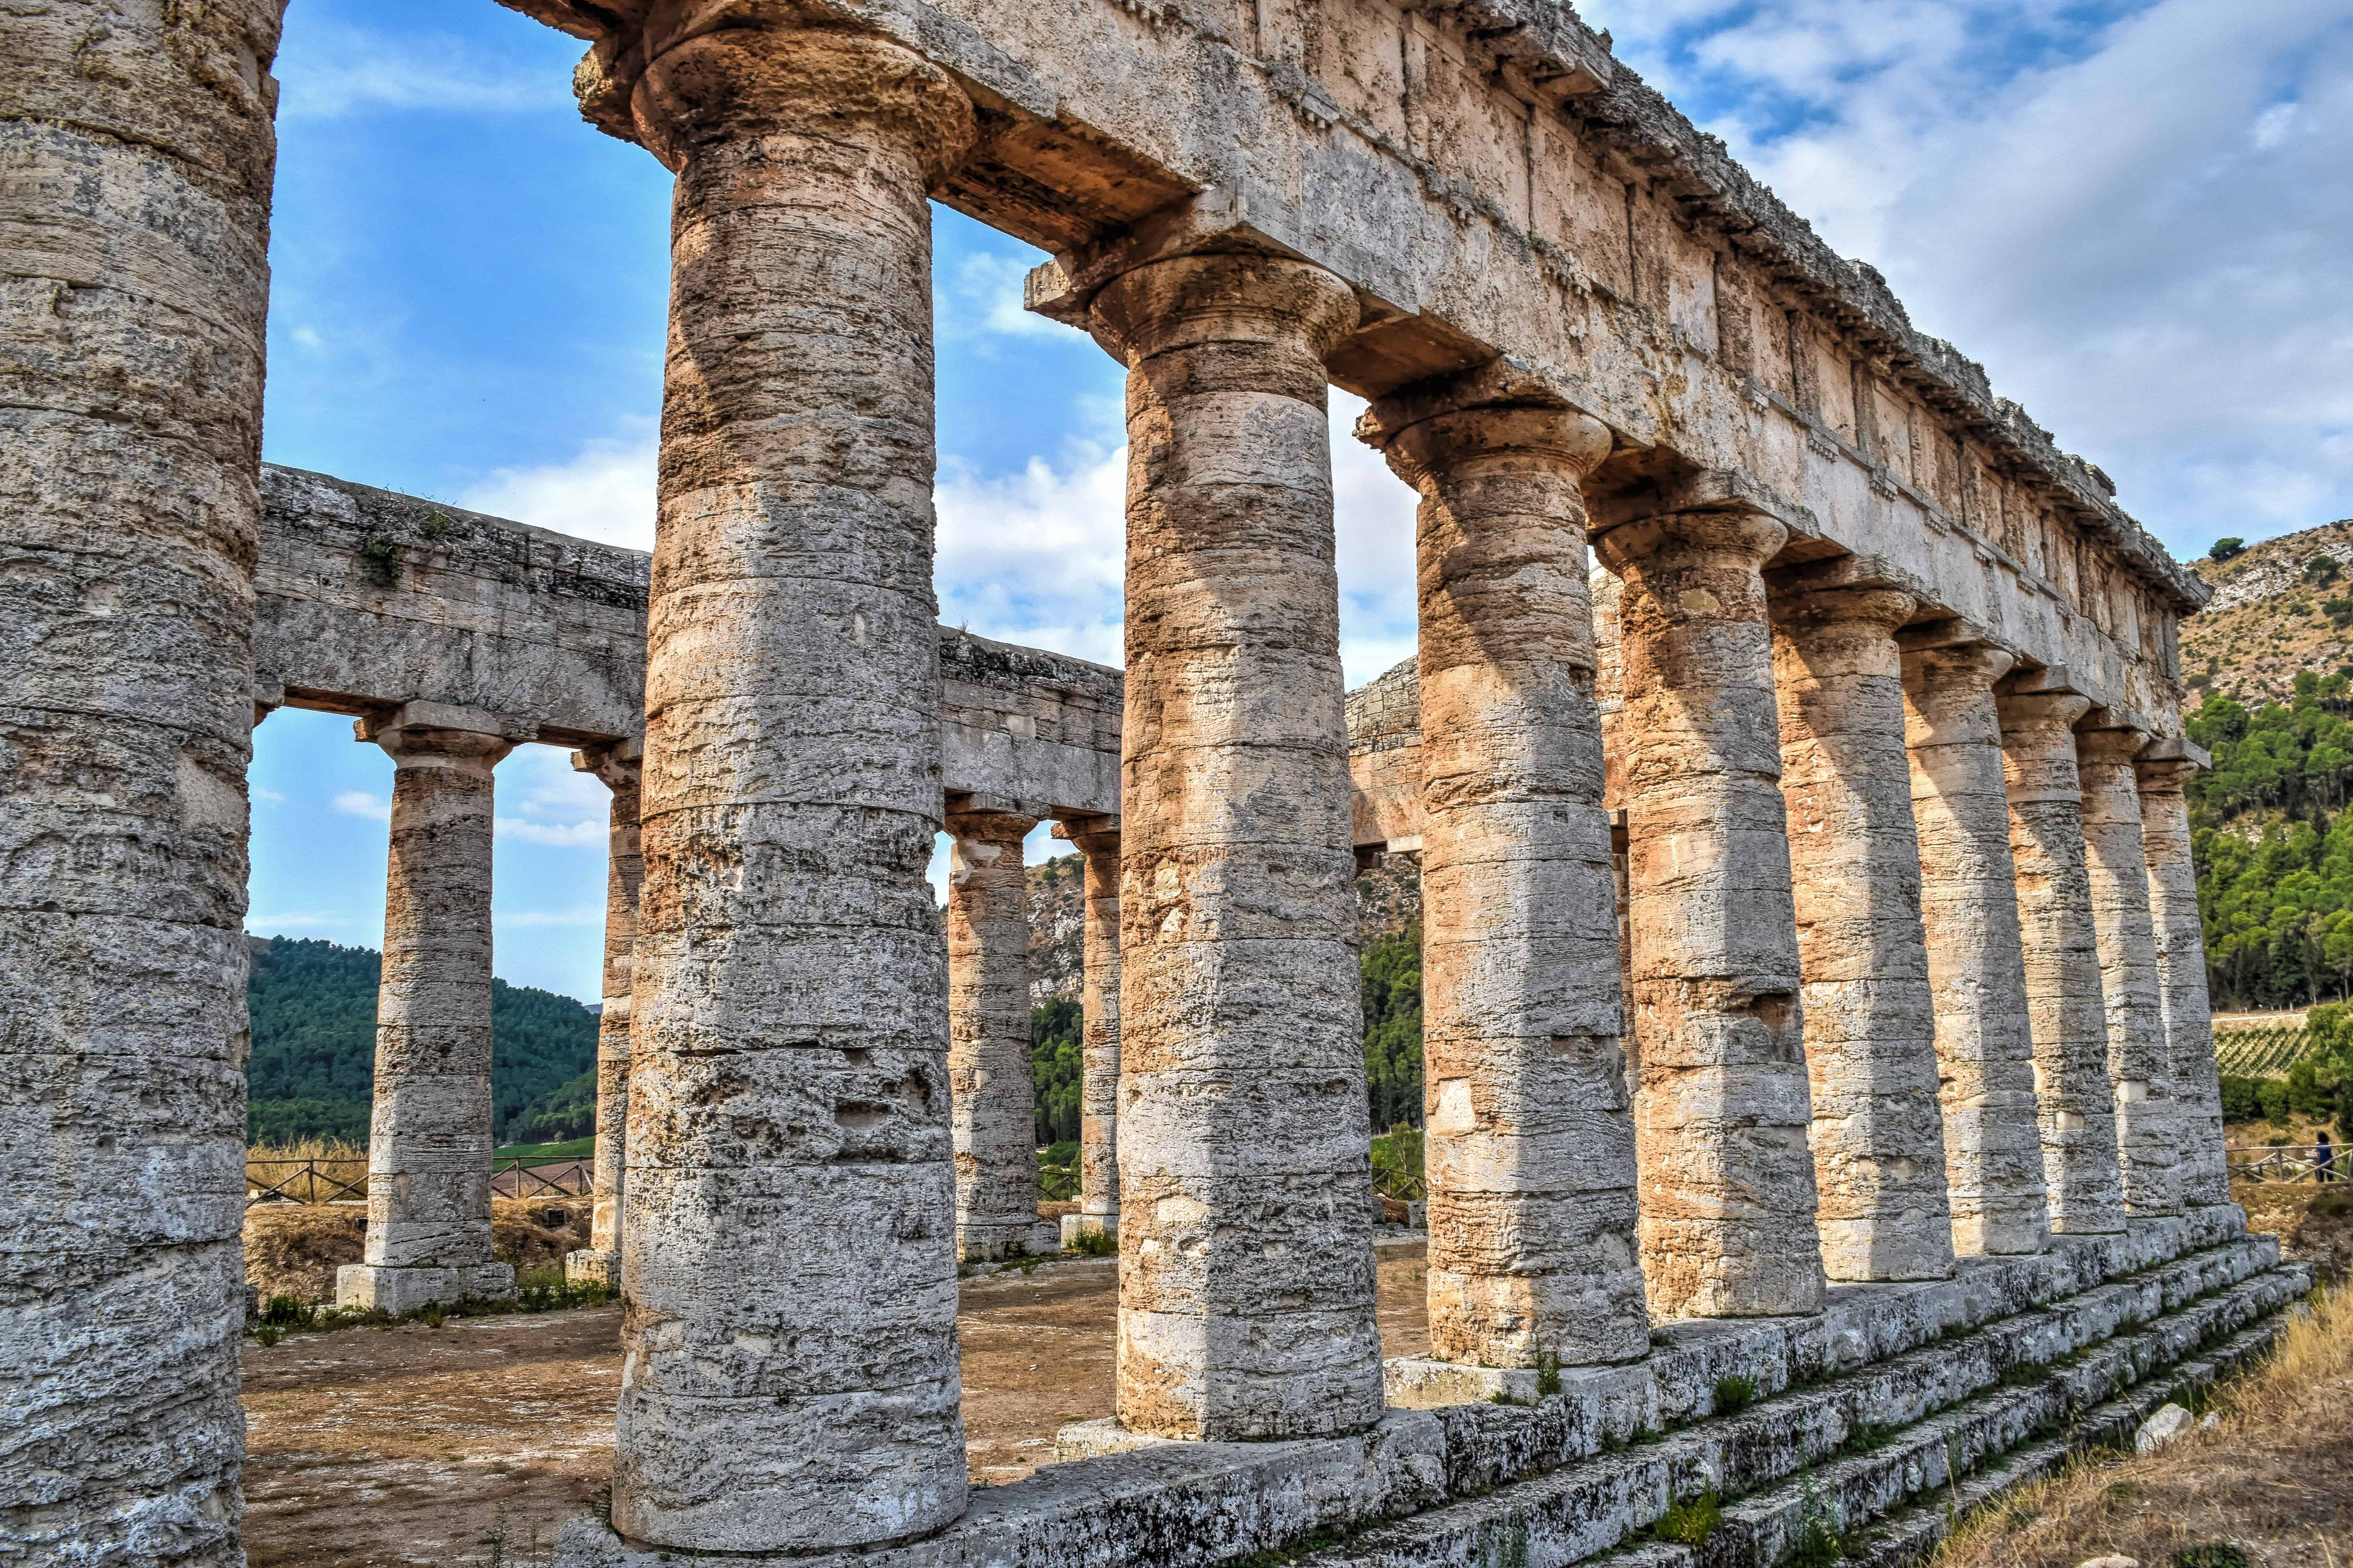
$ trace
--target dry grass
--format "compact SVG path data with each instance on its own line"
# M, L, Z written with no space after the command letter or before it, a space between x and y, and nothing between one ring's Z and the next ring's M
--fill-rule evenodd
M341 1183L364 1189L368 1160L367 1147L340 1141L311 1138L289 1145L250 1145L246 1157L246 1172L249 1188L279 1187L282 1194L297 1202L310 1204L337 1201L352 1195ZM301 1170L303 1162L312 1163L315 1174Z
M282 1293L308 1302L332 1300L336 1267L362 1260L366 1208L359 1204L271 1205L248 1209L243 1233L247 1277L265 1300ZM561 1261L567 1252L588 1245L591 1202L586 1198L492 1199L494 1254L523 1272Z
M2095 1557L2123 1554L2147 1568L2223 1568L2230 1555L2198 1550L2230 1542L2253 1568L2353 1568L2353 1289L2314 1297L2312 1311L2292 1326L2258 1367L2212 1392L2202 1404L2217 1419L2147 1456L2089 1456L2051 1480L2020 1489L1967 1521L1937 1555L1936 1568L2073 1568Z

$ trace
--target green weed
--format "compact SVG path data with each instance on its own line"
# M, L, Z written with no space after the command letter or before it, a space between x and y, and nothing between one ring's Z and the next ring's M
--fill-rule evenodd
M1652 1532L1658 1539L1678 1544L1695 1547L1706 1542L1721 1524L1722 1513L1717 1493L1714 1489L1708 1489L1693 1497L1678 1500L1669 1507L1653 1527Z
M1758 1393L1757 1382L1753 1377L1741 1374L1729 1374L1716 1379L1714 1387L1714 1413L1719 1415L1730 1415L1746 1408L1755 1402Z

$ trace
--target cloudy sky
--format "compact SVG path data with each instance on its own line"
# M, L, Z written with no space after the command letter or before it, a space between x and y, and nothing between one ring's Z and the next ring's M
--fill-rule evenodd
M2353 514L2353 0L1586 0L1580 13L1702 126L1715 132L1841 251L1877 264L1925 330L1955 340L2061 440L2116 478L2122 501L2184 557L2227 533L2256 538ZM670 179L648 155L581 125L567 84L580 46L484 0L299 0L284 41L266 453L269 458L620 543L650 543ZM935 214L941 444L939 591L944 619L986 635L1118 662L1121 468L1120 374L1088 339L1019 310L1019 278L1039 255L951 213ZM252 931L378 943L390 761L351 741L348 721L287 710L257 732ZM593 998L602 912L604 790L546 748L522 747L501 768L496 905L500 974ZM1345 654L1353 684L1412 651L1410 495L1350 440L1336 440ZM1335 394L1335 433L1356 409Z

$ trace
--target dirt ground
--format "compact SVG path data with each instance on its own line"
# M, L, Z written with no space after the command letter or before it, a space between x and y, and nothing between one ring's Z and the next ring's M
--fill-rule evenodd
M363 1203L269 1204L249 1208L244 1221L243 1241L248 1279L265 1300L281 1293L312 1303L332 1301L337 1266L361 1261L366 1205ZM493 1199L493 1246L496 1255L523 1272L560 1262L567 1252L589 1246L591 1201L586 1198Z
M543 1556L558 1525L609 1481L613 1414L618 1381L617 1307L451 1321L437 1331L418 1324L290 1335L274 1346L246 1345L244 1398L248 1418L246 1543L252 1568L389 1568L396 1564L463 1565ZM1112 1413L1115 1263L1106 1259L1050 1265L965 1281L959 1317L968 1459L976 1484L1007 1484L1050 1459L1053 1431L1064 1424ZM1427 1351L1422 1249L1418 1241L1381 1248L1378 1313L1387 1356Z

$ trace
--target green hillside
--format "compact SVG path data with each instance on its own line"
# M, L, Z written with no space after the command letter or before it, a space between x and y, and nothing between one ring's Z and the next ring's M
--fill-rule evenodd
M248 989L252 1047L248 1063L248 1139L257 1142L287 1142L315 1136L365 1142L372 1089L379 952L321 941L280 937L255 953ZM493 1122L501 1142L526 1130L544 1142L564 1097L586 1077L589 1115L593 1116L596 1017L573 997L493 981Z

